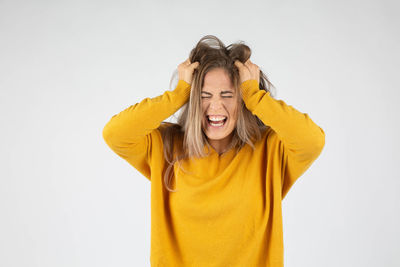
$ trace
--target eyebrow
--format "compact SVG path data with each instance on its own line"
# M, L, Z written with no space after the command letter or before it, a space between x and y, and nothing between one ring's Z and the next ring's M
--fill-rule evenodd
M233 91L222 91L221 94L229 94L227 93L233 94ZM208 95L213 95L209 92L205 91L202 91L200 92Z

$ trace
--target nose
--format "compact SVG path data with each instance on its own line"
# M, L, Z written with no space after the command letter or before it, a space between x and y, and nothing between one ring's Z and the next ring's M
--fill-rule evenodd
M209 108L210 110L217 111L221 110L223 107L223 101L220 99L214 99L210 101Z

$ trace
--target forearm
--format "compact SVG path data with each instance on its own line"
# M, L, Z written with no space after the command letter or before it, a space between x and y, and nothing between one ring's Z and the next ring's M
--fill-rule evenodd
M133 105L113 116L105 126L103 130L103 135L104 139L120 145L125 145L134 144L155 129L159 127L162 122L176 112L182 105L186 103L190 95L190 85L183 80L179 80L177 85L173 91L165 91L162 95L152 98L145 98L140 102Z
M319 154L320 150L324 145L325 141L325 132L317 125L316 125L306 113L302 113L283 101L274 99L270 94L264 90L260 90L257 80L247 80L241 84L241 90L246 107L264 123L269 126L274 130L285 145L290 151L296 152L300 156L309 157L311 153L314 155Z

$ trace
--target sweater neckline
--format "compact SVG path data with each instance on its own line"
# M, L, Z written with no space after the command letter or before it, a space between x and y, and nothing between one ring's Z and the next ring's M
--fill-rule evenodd
M224 157L230 154L235 151L235 148L233 147L231 147L225 151L220 154L210 145L209 146L210 150L209 151L208 148L207 144L205 144L203 148L204 153L206 154L210 151L209 157L210 156L218 156L216 157L220 158Z

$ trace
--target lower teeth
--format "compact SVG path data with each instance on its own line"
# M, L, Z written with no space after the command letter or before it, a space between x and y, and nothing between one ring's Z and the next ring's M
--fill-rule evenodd
M224 122L218 123L216 123L218 124L210 122L211 125L214 126L218 126L216 127L221 126L225 123Z

